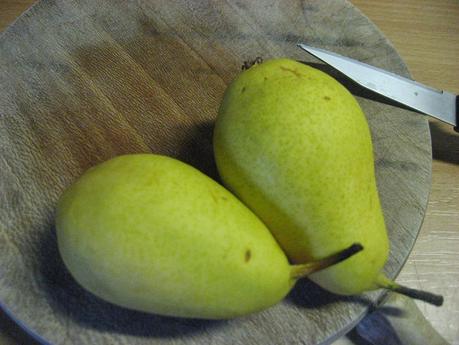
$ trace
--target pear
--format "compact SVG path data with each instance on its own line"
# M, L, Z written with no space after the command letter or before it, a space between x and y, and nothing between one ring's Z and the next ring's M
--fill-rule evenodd
M352 295L379 288L386 288L400 291L418 298L427 299L432 303L441 304L443 298L429 294L421 294L398 285L384 276L382 270L388 256L389 242L376 184L372 143L370 132L365 116L355 98L338 82L327 74L304 64L288 59L275 59L256 64L241 73L227 88L219 110L214 132L214 150L218 170L224 184L253 211L268 227L291 261L297 264L321 259L334 252L355 242L362 243L364 250L348 260L313 274L309 278L325 289L337 294Z
M56 228L59 251L67 268L78 283L93 294L107 301L130 309L170 316L215 319L230 318L262 310L280 301L300 277L344 259L362 248L352 245L348 250L339 251L325 260L299 265L290 265L287 258L267 228L254 214L226 189L196 169L175 159L153 154L133 154L116 157L91 168L63 193L58 203L56 217Z

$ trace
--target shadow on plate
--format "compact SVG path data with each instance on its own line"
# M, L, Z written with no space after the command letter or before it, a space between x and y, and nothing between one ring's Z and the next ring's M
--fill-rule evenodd
M323 289L309 279L300 279L292 290L287 296L286 301L302 308L321 308L333 303L344 302L350 304L357 304L371 308L374 308L374 303L368 298L363 295L357 296L343 296L334 294Z
M212 141L215 122L213 121L208 121L197 124L190 128L190 127L183 128L183 131L186 132L185 140L181 149L176 156L176 158L196 168L214 180L221 184L222 182L218 173L215 161Z

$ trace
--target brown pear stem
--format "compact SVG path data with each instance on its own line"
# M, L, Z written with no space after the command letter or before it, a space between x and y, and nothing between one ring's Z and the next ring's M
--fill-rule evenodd
M431 293L426 291L414 289L400 285L389 279L381 274L377 280L377 285L381 288L387 289L415 299L421 300L430 304L437 306L441 306L444 300L443 296Z
M349 247L339 252L320 260L310 262L302 264L294 265L292 266L291 277L294 279L299 279L307 276L315 272L326 268L336 264L345 260L359 252L363 250L363 246L358 243L354 243Z
M260 64L263 62L263 58L259 56L252 60L244 61L244 62L241 68L242 70L246 70L255 65Z

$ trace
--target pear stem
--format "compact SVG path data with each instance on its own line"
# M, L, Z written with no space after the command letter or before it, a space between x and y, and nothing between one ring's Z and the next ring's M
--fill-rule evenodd
M444 300L443 296L431 293L426 291L414 289L400 285L389 279L381 274L377 280L377 285L381 288L387 289L415 299L421 300L430 304L437 306L441 306Z
M259 56L255 58L255 59L247 61L244 61L244 63L241 68L242 70L246 70L250 68L255 65L263 63L263 58Z
M294 265L292 266L291 277L294 279L299 279L307 276L315 272L326 268L336 264L345 260L363 250L363 246L359 243L354 243L349 247L339 252L320 260L310 262L302 264Z

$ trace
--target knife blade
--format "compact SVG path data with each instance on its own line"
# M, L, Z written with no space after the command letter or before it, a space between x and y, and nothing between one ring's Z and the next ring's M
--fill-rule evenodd
M452 93L445 91L435 89L412 80L393 73L335 53L303 44L298 44L299 47L332 67L345 75L363 87L422 113L436 118L442 121L454 126L455 131L459 132L458 122L459 120L459 97Z

